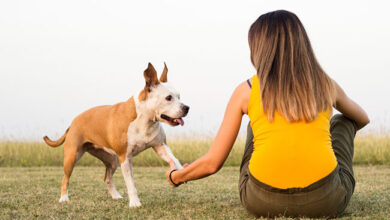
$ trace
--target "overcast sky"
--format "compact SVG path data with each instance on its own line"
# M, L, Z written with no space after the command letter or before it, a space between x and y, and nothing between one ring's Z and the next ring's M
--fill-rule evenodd
M184 127L167 128L169 135L187 135L200 134L214 136L222 119L226 104L235 86L255 74L250 62L247 35L249 27L261 14L278 9L285 9L296 13L306 28L318 60L327 73L341 85L349 96L359 103L368 113L372 121L365 131L387 128L390 121L390 82L389 70L390 8L387 1L228 1L133 1L52 1L13 0L0 2L0 139L18 139L37 140L46 135L56 138L64 132L76 115L93 106L120 102L139 92L144 84L143 71L151 61L160 74L165 60L169 68L168 79L181 93L182 100L191 107ZM243 129L249 120L245 119Z

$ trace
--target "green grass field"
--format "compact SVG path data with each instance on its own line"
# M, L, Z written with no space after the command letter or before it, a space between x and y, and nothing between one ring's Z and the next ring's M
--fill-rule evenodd
M159 158L153 150L149 149L137 156L134 161L135 169L135 182L143 207L135 209L129 209L124 181L119 168L114 177L114 181L119 192L124 195L124 199L117 201L112 200L108 193L103 179L105 168L99 160L87 154L79 161L71 178L69 193L71 203L59 204L60 184L63 174L62 166L63 152L63 147L51 148L40 142L0 142L0 219L150 219L253 219L241 206L238 195L238 168L243 152L244 140L238 139L223 169L217 174L205 179L188 183L176 189L171 188L166 181L164 174L167 169L165 162ZM350 204L342 218L347 219L390 219L390 137L363 136L355 139L355 155L354 160L357 185ZM169 142L173 152L183 163L190 163L206 152L211 144L211 139L202 139L192 140L187 138Z
M0 167L11 167L20 166L24 167L39 166L62 166L63 152L63 147L52 148L41 142L18 142L4 141L0 143ZM390 165L390 137L362 136L364 137L357 137L355 141L355 149L354 164L359 165ZM172 140L168 142L173 152L182 163L190 163L201 156L206 153L212 143L212 139L192 139L186 138L184 139ZM164 161L160 159L152 149L148 149L135 157L134 164L140 166L159 166L166 165ZM224 166L238 166L241 161L244 148L244 139L238 139L235 144ZM78 164L82 166L100 166L101 162L88 154L85 154Z
M86 167L76 166L70 182L69 194L71 203L58 203L60 191L60 184L63 173L61 167L35 167L31 168L15 167L0 168L0 219L254 219L241 206L238 193L238 181L239 167L224 167L221 171L214 175L204 179L187 183L177 188L170 187L166 181L164 174L168 167L134 167L135 182L143 207L133 209L129 209L125 186L120 170L114 177L114 182L119 192L124 195L124 199L118 200L112 200L103 181L104 171L103 166L97 167ZM355 166L355 173L357 182L355 192L344 214L341 219L390 219L390 166L384 165L376 166Z

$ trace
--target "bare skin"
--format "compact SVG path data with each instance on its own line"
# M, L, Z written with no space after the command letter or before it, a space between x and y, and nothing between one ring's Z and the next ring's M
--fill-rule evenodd
M177 184L206 177L215 173L222 167L231 150L239 131L243 114L248 114L248 105L250 93L250 89L247 82L243 82L235 89L227 105L223 121L215 138L208 152L203 156L181 170L175 171L171 175L173 182ZM366 113L358 104L348 97L340 86L334 81L336 89L336 98L333 107L343 114L355 121L359 130L369 123L369 119ZM171 169L165 173L169 183L173 186L175 186L169 179L169 175L172 169Z

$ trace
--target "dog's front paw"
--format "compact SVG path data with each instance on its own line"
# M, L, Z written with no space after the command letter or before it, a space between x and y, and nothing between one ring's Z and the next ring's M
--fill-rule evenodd
M139 199L137 198L133 199L131 199L129 203L129 207L132 208L140 207L141 205L141 203Z
M180 163L181 162L176 162L178 163L174 163L174 164L170 166L171 170L174 169L180 170L184 168L183 167Z
M60 203L65 202L70 202L69 198L67 194L66 194L62 196L61 197L59 200Z

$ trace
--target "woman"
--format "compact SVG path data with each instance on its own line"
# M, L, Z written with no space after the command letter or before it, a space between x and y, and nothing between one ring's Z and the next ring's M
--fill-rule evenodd
M296 15L288 11L280 10L261 15L252 25L249 31L249 43L252 63L258 73L249 80L240 84L235 90L227 106L223 121L216 137L207 153L182 170L171 170L166 173L168 180L175 187L184 182L199 179L215 173L221 168L231 149L238 133L243 115L248 114L250 121L243 159L241 164L239 186L241 203L251 214L268 217L283 215L294 217L298 216L317 217L325 216L332 217L339 215L346 207L353 193L355 184L352 165L354 147L353 142L356 131L369 123L368 116L362 108L348 97L337 83L327 76L315 58L310 42L303 26ZM343 113L332 116L332 107Z

